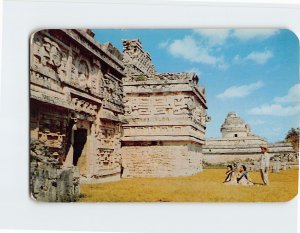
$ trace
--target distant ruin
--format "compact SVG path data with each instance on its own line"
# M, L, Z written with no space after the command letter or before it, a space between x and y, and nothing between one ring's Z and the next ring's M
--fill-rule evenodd
M118 180L122 177L148 177L181 176L192 175L202 170L202 149L205 139L206 123L209 119L206 112L207 107L204 87L198 86L198 76L194 73L157 73L151 61L151 56L143 50L141 42L137 39L123 41L124 51L120 52L110 43L100 44L93 38L94 34L91 30L43 30L35 33L31 36L30 65L30 123L31 141L40 141L49 149L50 157L58 162L62 168L74 169L74 173L79 173L80 183L95 183Z
M206 143L203 149L204 158L205 162L212 164L231 162L238 160L244 161L249 160L259 160L261 155L260 146L265 145L269 148L269 152L273 154L282 155L291 155L295 156L295 151L290 143L270 143L265 139L252 133L249 125L243 120L234 112L229 112L220 130L222 134L222 138L211 138L206 140Z

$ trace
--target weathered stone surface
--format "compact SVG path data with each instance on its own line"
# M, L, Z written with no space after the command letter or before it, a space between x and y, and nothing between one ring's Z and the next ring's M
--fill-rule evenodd
M161 142L156 145L142 144L142 143L137 146L132 145L132 146L127 145L127 146L123 148L122 165L124 169L123 177L166 177L187 176L195 174L202 171L202 165L201 146L196 144L185 144L178 142Z
M31 151L30 174L30 186L31 194L33 198L39 201L56 202L56 201L63 202L73 202L78 200L80 194L79 181L79 175L76 171L76 167L64 168L62 169L58 161L52 157L48 147L43 143L39 141L33 141L31 144Z

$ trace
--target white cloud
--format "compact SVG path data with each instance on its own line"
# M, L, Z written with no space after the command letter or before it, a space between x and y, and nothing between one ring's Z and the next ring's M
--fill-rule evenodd
M224 62L222 57L218 57L211 54L210 53L210 48L206 46L204 46L198 43L197 42L192 36L186 36L182 39L179 39L175 40L167 45L167 49L173 56L177 57L181 57L191 62L196 63L200 63L217 66L223 64Z
M183 58L191 62L196 63L200 63L204 64L213 65L219 69L225 70L230 66L224 61L224 57L220 55L216 55L222 52L222 45L230 38L235 38L243 41L253 39L265 39L277 34L280 30L270 29L235 29L237 30L229 29L194 29L194 34L185 36L183 39L178 39L171 41L167 40L159 43L158 47L166 49L174 56ZM271 51L266 51L260 52L254 51L243 58L238 55L233 59L233 62L239 64L247 60L253 61L259 64L263 64L267 62L273 55Z
M158 47L161 48L166 48L169 44L169 40L165 41L163 41L159 43Z
M233 63L237 64L241 64L243 62L243 58L239 55L236 55L233 59Z
M279 33L279 30L277 29L236 29L232 31L232 36L242 41L246 41L252 39L266 39Z
M274 100L275 102L280 103L287 103L300 102L300 84L297 84L295 85L289 89L288 94L284 96L280 97L276 97Z
M289 89L287 95L280 97L275 97L274 99L275 103L269 104L265 104L258 107L253 108L249 110L249 113L255 115L262 115L283 116L290 116L299 115L300 117L300 84L296 84Z
M237 64L241 64L245 62L250 60L260 65L262 65L266 63L273 57L273 53L271 51L267 50L265 51L261 51L263 52L258 51L254 51L249 54L245 57L241 57L240 55L235 55L233 59L232 60L233 63Z
M260 52L255 52L257 51L252 52L245 57L244 60L251 60L257 63L258 64L265 64L269 59L273 57L273 53L271 51L267 50L268 51Z
M209 44L213 46L214 45L219 45L223 44L230 35L230 30L228 29L196 29L193 31L199 34L209 40Z
M283 106L279 104L266 104L258 107L253 108L249 110L249 113L255 115L264 115L283 116L291 116L300 114L300 104L293 106Z
M263 87L263 83L260 81L253 83L247 85L235 86L230 87L227 89L222 93L218 95L217 94L217 98L223 99L234 98L241 98L249 95L253 92Z
M280 30L276 29L196 29L193 31L199 34L205 38L208 39L210 44L213 45L220 45L224 44L227 39L230 38L235 38L241 41L247 41L252 39L256 39L263 40L273 36L279 33Z

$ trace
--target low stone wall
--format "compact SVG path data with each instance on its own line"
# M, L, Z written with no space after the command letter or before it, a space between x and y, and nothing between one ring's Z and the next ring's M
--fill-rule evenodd
M204 155L204 167L209 167L213 166L224 167L224 168L228 165L233 165L238 169L241 165L245 165L248 171L260 171L260 160L261 154L255 154L251 156L247 155ZM297 154L281 154L271 155L270 162L269 171L275 173L292 168L293 167L298 167L299 162Z
M203 159L206 163L212 164L227 163L231 163L238 160L243 160L241 161L250 160L259 160L261 156L262 155L257 153L257 154L253 153L255 154L212 154L214 155L208 154L204 154Z
M123 170L122 177L126 178L131 177L167 177L188 176L193 175L197 173L202 171L202 160L201 147L197 145L192 145L180 144L176 145L172 144L173 145L145 146L128 146L122 149L122 162Z

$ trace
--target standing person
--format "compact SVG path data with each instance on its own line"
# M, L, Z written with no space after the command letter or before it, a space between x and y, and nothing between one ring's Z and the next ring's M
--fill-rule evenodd
M261 177L264 185L269 185L269 180L268 176L270 161L270 155L268 153L268 148L265 146L260 146L261 152L260 168Z

